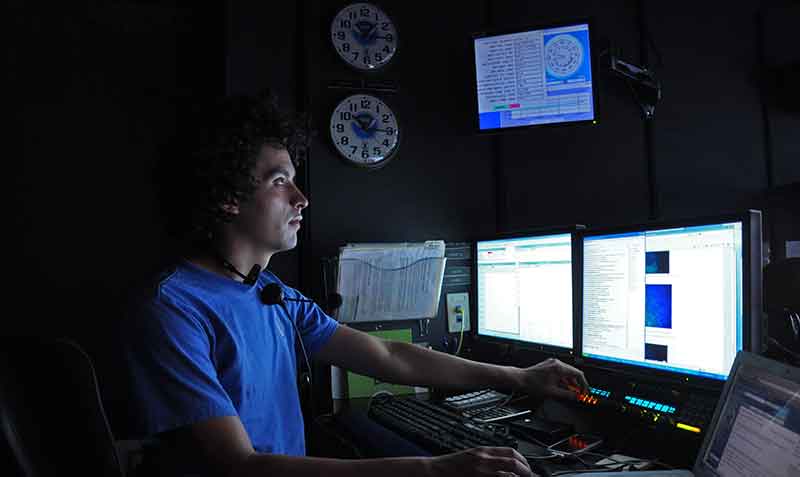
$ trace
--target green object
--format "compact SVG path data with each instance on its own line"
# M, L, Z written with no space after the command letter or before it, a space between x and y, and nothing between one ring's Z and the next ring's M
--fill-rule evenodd
M380 381L374 378L353 373L348 371L347 375L348 391L348 398L355 398L370 397L380 391L388 391L394 395L413 394L415 391L413 386L393 384ZM369 334L382 339L410 343L412 342L412 329L405 329L385 330L368 332Z

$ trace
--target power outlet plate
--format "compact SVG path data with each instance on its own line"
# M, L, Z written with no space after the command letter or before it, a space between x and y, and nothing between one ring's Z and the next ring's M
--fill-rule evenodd
M470 331L469 297L468 293L464 292L462 293L448 293L446 296L447 308L448 330L451 333L459 333L462 329L462 319L463 321L463 331ZM461 309L461 319L459 319L459 314L457 310L460 305Z

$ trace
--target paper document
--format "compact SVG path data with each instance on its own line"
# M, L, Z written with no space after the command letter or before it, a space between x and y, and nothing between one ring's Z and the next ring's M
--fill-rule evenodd
M364 322L432 318L438 314L439 301L446 260L444 256L445 241L428 241L421 243L349 244L339 250L337 289L342 298L342 305L335 315L340 322Z

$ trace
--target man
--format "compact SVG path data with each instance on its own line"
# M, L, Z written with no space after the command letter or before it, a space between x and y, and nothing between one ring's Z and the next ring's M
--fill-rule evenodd
M295 165L291 155L302 156L307 137L295 120L280 113L272 99L265 95L255 99L235 98L224 103L212 126L193 139L202 143L175 172L176 181L163 181L170 224L183 232L183 256L152 288L125 329L126 354L133 385L133 400L143 432L156 438L158 457L151 459L172 475L300 476L411 475L531 475L526 459L511 448L480 448L443 456L361 460L343 460L306 457L302 416L297 394L295 348L298 332L309 357L386 381L458 389L493 387L575 398L573 389L587 387L583 373L555 359L524 369L479 363L411 345L384 341L335 322L313 303L289 300L284 308L263 303L258 294L267 284L278 284L290 299L304 298L265 269L273 254L294 248L308 201L295 184Z

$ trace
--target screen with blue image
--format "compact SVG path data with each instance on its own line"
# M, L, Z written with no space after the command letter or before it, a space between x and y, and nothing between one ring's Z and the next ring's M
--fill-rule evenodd
M474 40L477 109L479 130L486 131L537 125L595 120L596 105L592 69L591 43L588 23L577 22L572 24L541 28L523 29L508 33L476 36Z
M726 379L737 352L742 349L743 328L742 319L743 281L742 222L726 222L721 223L652 230L645 228L619 233L588 235L583 240L583 270L582 353L584 357L640 366L722 380Z

